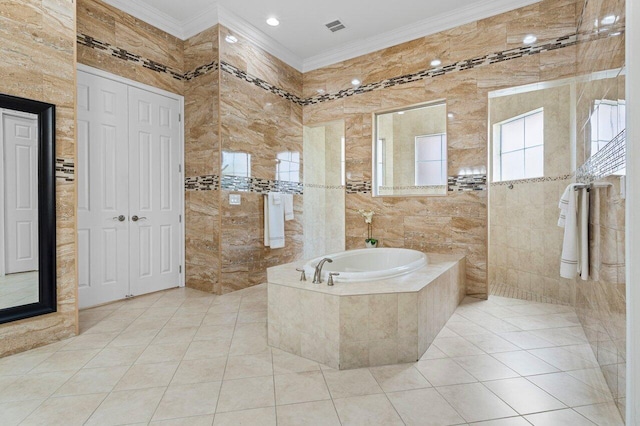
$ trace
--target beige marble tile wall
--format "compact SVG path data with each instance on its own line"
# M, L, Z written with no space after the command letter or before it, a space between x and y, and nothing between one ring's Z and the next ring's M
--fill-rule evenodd
M490 190L489 285L506 285L567 304L575 302L575 281L560 278L559 273L563 230L557 226L558 201L563 191L570 182L572 120L571 85L557 87L490 99L490 134L489 138L490 158L493 162L493 126L508 119L540 108L544 108L544 177L548 181L514 181L512 186L492 184Z
M582 325L622 416L625 416L626 356L626 297L624 268L625 262L625 201L619 197L620 181L617 177L609 177L604 180L614 185L609 189L592 190L590 227L591 239L591 280L577 282L576 308ZM578 134L577 165L581 165L589 155L590 126L588 121L596 99L624 100L625 76L621 76L597 82L589 82L578 86L577 116ZM623 30L620 35L607 37L597 42L579 45L579 70L584 73L624 67L625 59L625 39ZM596 18L600 24L603 17L616 16L615 28L608 30L613 35L625 26L625 0L594 0L585 3L580 33L587 33L598 30Z
M301 160L303 151L302 106L263 89L227 72L220 72L220 150L239 151L251 154L251 174L253 178L276 180L276 153L288 151L300 153ZM285 248L273 250L264 246L263 233L263 195L256 193L241 193L243 203L239 206L230 206L228 200L229 192L222 189L220 207L221 222L220 231L220 275L216 293L225 293L265 282L267 267L288 263L303 256L303 205L302 196L294 195L294 220L285 222ZM302 89L302 74L261 49L241 35L220 26L220 61L227 63L252 76L257 77L296 96L300 96ZM234 35L239 41L232 44L224 41L227 35ZM303 173L301 169L300 182Z
M77 33L89 36L98 41L121 49L167 67L181 74L184 66L184 42L177 38L154 27L99 0L77 0ZM94 67L136 81L179 94L183 94L183 82L167 73L163 73L152 70L137 63L120 59L103 50L89 47L78 44L78 63Z
M459 174L463 169L487 167L487 93L492 90L576 75L576 46L571 46L552 51L397 86L303 107L305 124L344 118L346 125L347 179L371 181L372 112L439 99L446 98L448 112L455 114L448 122L449 175ZM429 68L430 61L435 58L442 60L444 65L498 51L521 46L523 37L531 32L537 34L540 42L575 33L578 14L583 2L570 0L544 0L536 4L472 23L310 72L304 74L304 97L314 96L321 90L331 93L350 88L352 78L359 78L365 84ZM367 193L347 194L346 210L347 248L363 248L367 228L356 212L360 208L373 209L377 214L374 220L374 237L379 238L381 246L408 247L430 252L467 254L467 293L482 296L488 295L487 274L487 191L475 191L470 193L454 193L444 197L396 198L373 198Z
M76 155L75 136L75 109L76 87L75 65L76 51L76 8L74 0L35 2L1 2L0 9L2 28L0 32L0 76L0 92L54 104L56 105L56 157L74 160ZM64 182L59 180L56 184L57 290L57 313L0 325L0 357L57 341L77 334L77 325L76 230L76 190L74 182Z
M219 113L219 88L220 80L218 68L214 68L210 71L196 76L184 82L185 110L185 177L220 175ZM209 292L217 292L218 286L220 263L220 192L215 190L187 191L185 195L185 282L188 287ZM217 63L219 59L219 27L216 25L184 41L184 68L189 72L208 64Z

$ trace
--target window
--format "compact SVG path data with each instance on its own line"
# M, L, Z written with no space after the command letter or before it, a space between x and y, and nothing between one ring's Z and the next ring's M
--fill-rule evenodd
M384 138L377 140L376 153L376 175L380 186L385 186L385 178L384 167L385 161L384 161L386 153L385 152L386 146Z
M222 165L221 174L224 175L244 177L251 177L251 154L240 152L236 152L222 151Z
M494 126L494 181L504 181L543 177L544 173L544 114L541 108L499 123Z
M602 149L626 128L626 105L624 100L615 101L611 100L597 100L594 105L594 110L590 117L591 135L591 150L590 155L592 156ZM616 175L626 175L626 168L621 168L612 173Z
M276 180L288 182L294 182L299 183L300 179L300 153L285 151L277 154L276 176Z
M447 184L447 178L446 174L447 168L447 157L446 134L421 135L415 137L415 186L439 186Z

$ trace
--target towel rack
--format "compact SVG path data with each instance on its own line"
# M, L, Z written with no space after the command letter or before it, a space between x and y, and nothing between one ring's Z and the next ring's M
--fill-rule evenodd
M587 188L588 192L589 191L593 188L605 188L613 186L613 184L609 182L600 182L602 183L581 184L577 184L573 187L576 192L577 190Z

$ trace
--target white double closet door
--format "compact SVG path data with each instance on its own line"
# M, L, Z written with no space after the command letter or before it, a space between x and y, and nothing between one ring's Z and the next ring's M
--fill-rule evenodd
M121 81L78 71L78 157L77 166L78 192L78 256L79 306L83 308L125 298L179 286L182 272L181 262L184 243L181 219L183 205L181 124L179 99L129 85Z

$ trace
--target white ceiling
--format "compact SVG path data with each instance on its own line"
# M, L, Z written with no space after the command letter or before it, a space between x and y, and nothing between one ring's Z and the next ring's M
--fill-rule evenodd
M215 24L220 23L254 40L263 48L298 69L305 72L400 43L540 1L536 0L324 0L320 1L286 0L103 0L110 4L180 38L186 39ZM347 28L332 34L324 25L339 18ZM265 21L270 15L280 19L280 27L269 27Z

